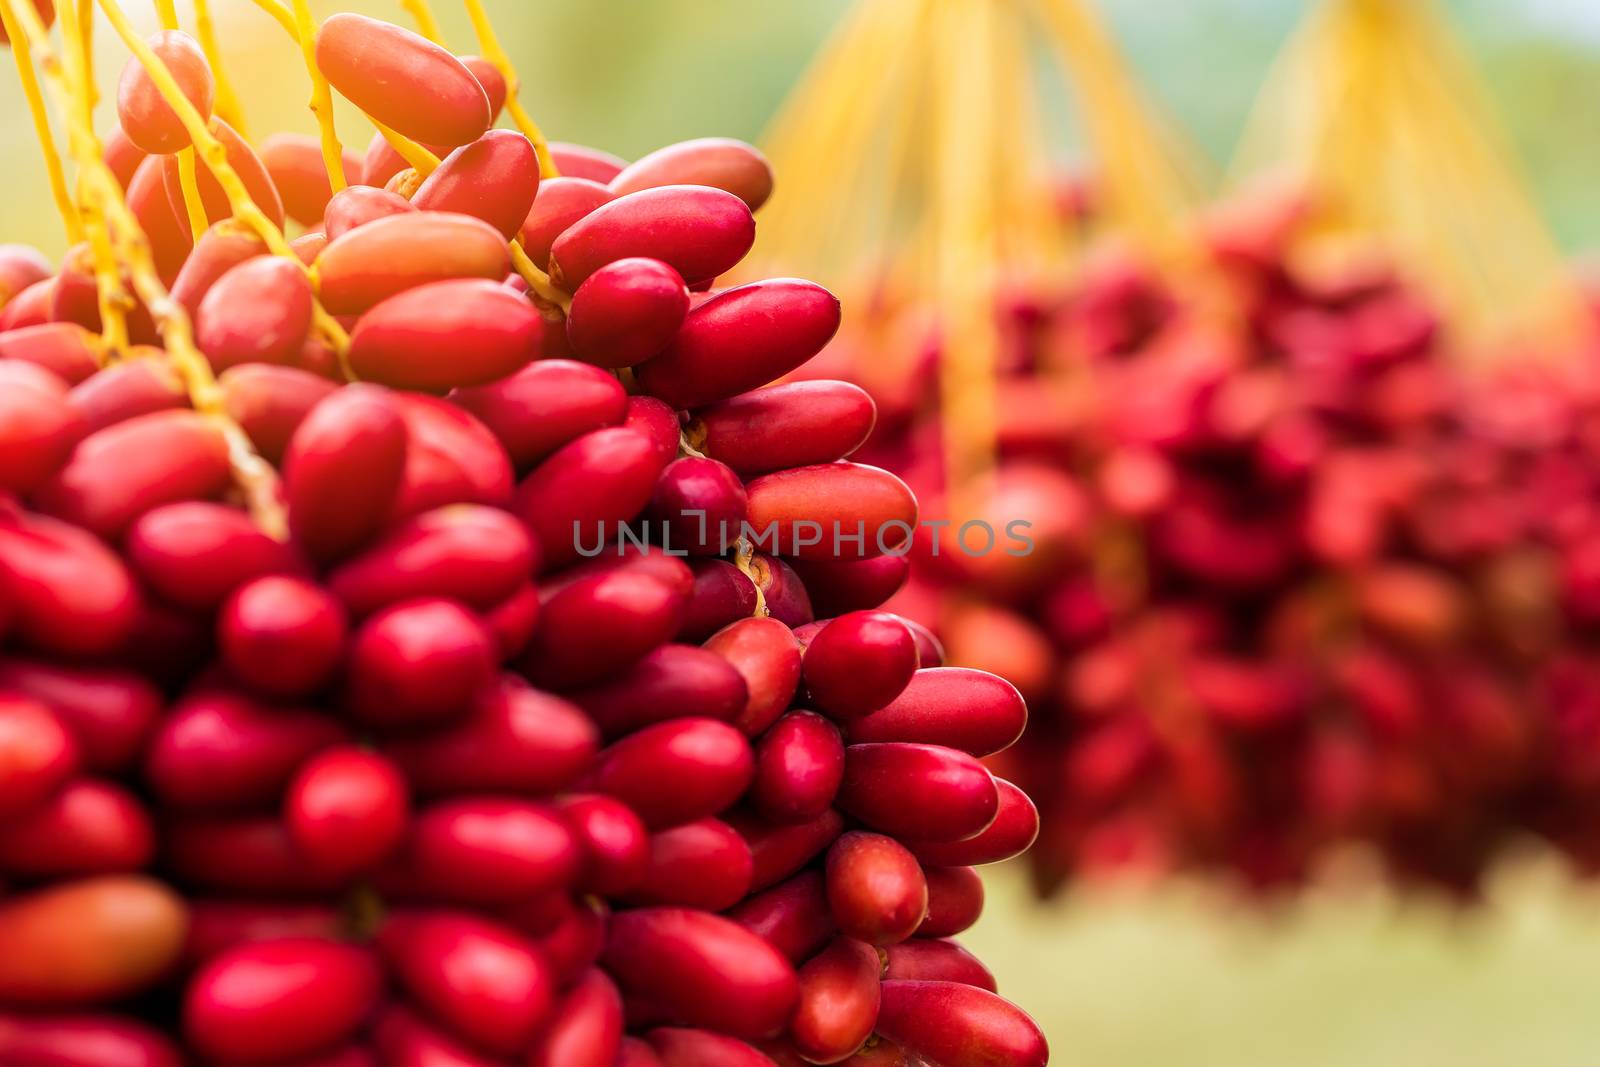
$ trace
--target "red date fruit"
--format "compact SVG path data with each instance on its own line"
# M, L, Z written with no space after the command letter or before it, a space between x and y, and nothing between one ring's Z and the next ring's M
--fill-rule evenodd
M399 603L374 615L357 629L351 640L346 672L350 710L365 723L384 726L416 726L452 718L467 710L476 694L491 681L495 668L495 645L482 621L453 600L424 598Z
M1004 779L995 778L999 799L998 813L991 825L975 836L961 841L909 842L917 856L926 862L946 866L969 866L998 862L1019 855L1031 846L1039 831L1039 814L1033 803L1021 789Z
M838 928L828 904L822 874L812 871L795 876L749 898L730 911L728 917L763 940L792 962L797 964L816 955L836 932Z
M594 789L625 801L652 829L666 828L715 814L729 807L749 786L753 773L753 757L742 733L724 723L705 718L684 718L649 727L621 739L602 751L591 782Z
M403 861L405 887L425 897L472 905L507 905L572 884L580 863L579 845L567 823L550 806L511 798L466 797L441 801L419 812L412 826Z
M750 794L750 802L761 815L777 823L802 823L818 818L831 807L843 775L844 746L837 727L821 716L808 711L796 710L784 715L755 743L756 773Z
M392 215L416 212L417 208L406 198L376 186L369 177L366 185L352 185L332 196L323 212L323 231L330 244L354 229ZM375 144L387 145L380 135L375 135Z
M329 575L328 588L358 618L404 599L426 596L451 597L477 609L493 607L518 590L529 578L536 565L536 551L524 527L501 510L474 505L457 505L419 514L396 527L365 552L339 566Z
M799 969L799 1002L788 1030L789 1038L806 1061L823 1065L844 1060L861 1047L871 1034L878 1014L880 959L872 945L843 936Z
M819 285L794 279L770 279L725 290L694 307L666 350L641 368L638 380L645 391L678 408L695 408L731 398L789 373L819 352L839 328L840 308L837 298ZM558 240L554 254L559 257L563 242L575 232L631 197L622 199L598 210Z
M610 180L610 191L619 196L645 189L671 185L697 185L718 188L736 195L754 212L768 199L774 186L771 167L759 151L747 143L733 139L712 137L692 140L670 145L649 154L630 164Z
M696 410L687 430L691 442L708 455L725 461L743 476L762 474L789 468L832 462L850 455L865 441L876 423L876 408L870 396L858 386L842 381L812 380L773 385L740 394Z
M875 467L843 462L790 469L765 475L748 482L748 519L758 546L780 555L792 555L804 560L858 559L895 552L908 542L917 522L917 502L908 487L897 476Z
M597 685L569 692L568 697L582 708L607 738L618 738L659 722L697 716L732 722L739 717L746 705L748 694L743 676L717 652L686 645L664 644L648 653L614 677Z
M396 849L405 833L409 812L408 787L398 768L382 756L359 748L341 747L322 751L302 765L289 784L284 801L284 823L297 851L320 870L350 875L371 870Z
M602 184L608 182L626 166L626 161L616 155L589 146L567 142L553 141L548 144L555 165L562 174L594 181Z
M577 835L585 857L577 886L585 891L613 898L625 894L643 879L650 860L650 845L648 829L628 805L614 798L598 794L571 794L558 800L557 805Z
M956 842L976 835L993 823L999 808L999 791L992 776L971 756L940 746L904 743L857 744L846 748L845 774L840 790L838 807L867 825L895 836Z
M645 190L609 201L575 221L552 242L550 258L551 276L558 284L572 292L603 266L629 257L646 257L667 263L690 285L714 278L739 262L753 245L755 226L749 210L737 197L717 189L680 185Z
M680 275L669 265L650 258L626 258L606 264L587 278L575 291L567 318L567 338L575 357L601 367L630 367L645 362L664 350L680 327L689 308L689 293Z
M480 419L503 444L516 467L524 470L549 456L563 445L591 431L621 424L628 398L618 379L600 369L568 360L545 360L533 363L496 382L484 386L454 390L449 399Z
M277 696L298 696L316 690L331 678L345 651L347 621L343 609L322 587L295 577L267 576L242 585L220 608L217 626L217 641L223 659L236 677L257 690Z
M383 215L332 235L316 259L319 297L328 311L338 315L362 314L393 297L429 283L474 278L500 282L511 267L505 242L491 226L469 215L437 211L411 211ZM486 311L501 305L491 303Z
M410 197L413 205L423 212L457 212L484 220L507 241L516 237L534 203L540 179L539 165L532 144L520 132L492 128L477 139L450 152Z
M189 401L180 378L158 351L151 349L140 353L127 361L106 369L72 388L67 395L67 404L84 419L87 429L91 432L141 415L188 406ZM40 475L56 465L52 462L39 470Z
M0 1015L0 1061L16 1067L182 1067L179 1052L170 1041L157 1030L132 1020L110 1015L53 1015L40 1018Z
M287 363L299 352L311 326L313 301L310 285L299 267L287 259L271 256L252 257L224 273L207 291L198 308L196 342L217 371L245 363Z
M826 865L827 893L832 912L843 933L873 945L889 945L910 938L927 914L928 891L922 871L914 855L894 839L877 834L850 831L841 837L830 849Z
M1027 719L1026 705L1014 686L999 676L970 668L950 667L918 670L900 695L880 710L850 722L846 728L852 742L883 742L914 741L939 744L982 757L1008 748L1020 736Z
M761 734L779 717L794 697L800 680L801 660L799 644L788 627L774 619L751 617L731 623L707 640L705 647L726 659L744 678L747 690L745 707L735 722L749 737Z
M727 817L750 845L754 861L752 888L757 891L771 886L795 873L826 850L843 832L844 820L838 812L830 809L817 818L803 823L783 824L770 823L743 812L732 813Z
M21 492L31 491L65 463L82 436L90 429L85 418L71 404L65 382L51 372L29 362L0 360L0 489Z
M564 445L532 471L518 487L515 510L534 531L552 566L579 559L580 549L591 553L614 536L617 524L634 518L645 506L666 460L650 437L624 426L593 431Z
M947 982L883 981L877 1031L911 1054L937 1067L966 1067L977 1053L998 1067L1044 1067L1048 1060L1048 1048L1043 1034L1026 1014L993 993L968 985Z
M283 132L271 135L261 144L261 158L282 198L288 217L307 227L315 227L320 223L333 192L319 139L312 135ZM347 181L357 181L361 176L362 159L347 148L342 150L342 167Z
M102 655L117 649L130 635L138 618L139 596L132 576L119 558L97 538L78 527L42 516L19 514L13 517L0 516L0 573L9 594L9 611L16 629L26 642L41 651L76 656Z
M362 378L401 388L441 393L456 387L482 385L513 373L531 359L542 321L531 304L492 280L473 278L455 278L421 285L385 299L363 315L352 332L349 357L353 371ZM353 235L358 239L374 227Z
M237 174L250 198L274 226L281 228L285 218L282 200L263 162L246 140L218 117L210 123L210 131L224 146L227 163ZM174 154L156 157L160 172L162 187L175 223L185 240L192 240L177 158ZM216 222L233 217L232 206L220 183L202 158L198 167L200 197L208 221Z
M343 741L346 733L336 722L312 712L264 705L235 693L215 690L192 693L180 700L156 730L144 759L144 780L163 804L173 807L206 811L274 804L301 764L319 751Z
M398 493L407 458L408 428L400 410L386 391L374 386L350 386L330 394L307 413L294 432L287 447L283 467L290 526L296 538L315 559L328 560L346 554L372 538Z
M895 700L916 674L918 657L913 637L898 617L884 612L864 611L847 614L824 624L807 645L803 659L803 679L812 703L838 719L854 720Z
M650 1030L648 1040L662 1067L771 1067L771 1060L756 1048L744 1042L714 1031L676 1027L663 1027Z
M556 1004L551 1024L536 1039L526 1061L527 1067L615 1067L623 1030L623 1011L620 993L602 970L591 968L584 973Z
M492 122L487 94L472 72L450 53L417 34L390 23L352 13L340 13L326 19L317 33L315 51L317 64L332 86L367 114L404 135L420 141L444 145L462 145L480 136Z
M269 1064L322 1051L354 1035L378 1003L382 974L368 951L328 940L288 939L237 946L208 961L193 978L185 996L183 1026L188 1039L201 1053L221 1061L243 1065Z
M161 693L148 681L134 673L113 668L60 664L14 658L0 660L0 688L35 700L44 705L69 729L84 767L103 774L126 771L138 758L163 711Z
M730 825L714 818L704 818L652 834L649 840L649 859L639 883L626 895L630 901L649 904L678 905L720 912L744 899L749 887L754 862L748 844Z
M0 696L0 818L10 818L42 803L73 774L79 764L78 747L72 736L53 712L38 702L15 696Z
M825 618L880 606L901 589L910 573L910 563L906 555L882 555L860 560L793 560L789 563L803 582L818 615ZM918 642L920 667L940 666L940 662L933 662L926 653L931 634L911 620L902 619Z
M944 981L961 983L996 993L995 976L974 956L953 941L936 939L917 938L886 947L887 964L883 977L887 980Z
M576 222L614 197L604 184L563 171L562 176L541 181L533 203L523 223L520 233L524 249L533 262L543 268L548 264L552 244L558 236Z
M118 84L116 100L119 125L131 142L144 152L154 154L173 153L190 146L191 140L176 112L167 104L141 62L135 56L127 61ZM186 33L176 30L162 30L145 40L204 122L210 118L215 92L214 78L199 43Z
M944 938L971 928L981 914L985 897L983 881L972 867L940 867L923 864L923 871L928 887L928 915L915 933L920 938Z
M333 382L302 369L261 364L250 364L231 368L218 377L226 413L242 428L259 454L271 463L281 466L292 435L308 412L339 387Z
M789 963L772 947L731 920L690 908L642 908L617 914L612 918L602 962L626 993L648 999L688 1024L709 1027L728 1034L751 1038L773 1035L786 1023L797 997L796 975Z

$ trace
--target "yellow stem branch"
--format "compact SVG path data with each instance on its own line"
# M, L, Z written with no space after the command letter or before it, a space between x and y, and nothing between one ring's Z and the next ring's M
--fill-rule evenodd
M401 0L401 6L409 14L417 24L419 33L433 43L443 45L443 35L439 24L427 0Z
M33 69L29 40L8 11L0 11L9 38L19 77L44 161L52 197L62 220L70 245L84 241L83 223L67 183L60 156L54 141L37 77Z
M332 192L337 193L348 185L344 172L342 149L336 132L331 89L316 60L315 51L316 26L307 0L293 0L294 35L300 48L312 85L312 93L309 106L318 123L321 149Z
M246 122L238 95L226 71L214 23L210 15L209 0L192 0L195 14L196 36L213 73L215 85L214 109L217 114L248 141Z

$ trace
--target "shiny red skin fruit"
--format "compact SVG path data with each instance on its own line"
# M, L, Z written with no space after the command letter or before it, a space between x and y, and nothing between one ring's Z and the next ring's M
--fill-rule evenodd
M179 273L193 245L188 223L174 207L165 185L165 157L149 156L137 167L127 190L128 205L150 243L157 272L164 284L171 286Z
M526 470L585 433L621 424L627 404L627 393L616 377L598 368L570 360L539 360L500 380L487 385L453 391L448 399L476 416L500 440L518 470Z
M899 841L877 834L854 831L845 834L831 846L826 863L826 883L830 909L844 934L877 946L894 944L911 936L926 916L928 896L926 881L915 857Z
M542 268L547 266L552 245L558 236L574 223L613 198L609 190L601 183L563 172L562 176L542 181L520 232L524 250L533 262Z
M118 83L116 104L120 128L133 144L145 153L166 154L188 147L192 142L178 115L164 100L151 77L136 57L127 59ZM147 38L145 43L151 48L203 120L210 119L215 93L214 78L199 43L188 34L177 30L161 30Z
M826 850L844 831L844 819L836 810L830 810L805 823L782 824L772 823L744 811L727 813L726 818L745 838L751 848L754 861L752 887L755 891L763 890L792 875Z
M35 699L44 705L70 730L83 766L92 772L116 774L127 770L138 759L164 711L163 695L144 676L115 668L61 664L17 658L0 659L0 689Z
M724 461L745 477L791 468L832 462L848 456L864 443L876 423L876 407L869 394L857 386L843 381L811 380L768 386L740 394L693 411L687 431L702 453Z
M467 54L456 56L461 62L474 76L483 88L489 103L492 122L500 115L508 95L508 88L503 73L488 60L480 56Z
M47 1017L0 1016L0 1061L15 1067L183 1067L179 1051L161 1032L136 1021L115 1015L52 1015Z
M993 822L978 835L964 840L931 842L907 841L914 853L923 861L943 866L971 866L1004 861L1025 852L1038 836L1040 824L1038 811L1033 803L1021 789L1006 780L995 778L999 799L998 812Z
M755 744L756 775L750 791L749 803L764 817L778 823L788 824L808 822L819 817L831 807L843 775L844 745L837 727L825 718L810 711L796 710L783 715Z
M846 750L846 768L837 803L841 810L873 828L901 838L953 841L975 836L994 822L999 808L999 790L989 772L972 757L952 749L932 745L900 743L850 745Z
M234 1065L268 1064L315 1053L352 1036L376 1007L382 986L382 974L369 951L337 942L308 939L287 939L237 946L206 963L191 981L185 996L183 1025L188 1041L205 1055Z
M799 1004L788 1028L789 1039L808 1062L825 1064L841 1062L860 1048L871 1034L878 1013L880 958L873 946L848 937L839 937L799 969Z
M440 1021L446 1029L491 1052L510 1056L526 1048L550 1013L556 991L550 970L531 943L510 929L466 912L438 910L400 911L388 917L376 940L397 981L429 1016Z
M681 438L680 420L677 412L665 403L653 397L635 395L628 398L623 425L644 435L651 441L663 466L679 454Z
M746 496L743 484L730 468L718 461L694 456L686 456L669 463L656 483L647 512L651 534L669 551L699 555L725 555L731 552L740 536L745 515Z
M567 794L557 799L556 805L572 827L582 847L584 860L577 884L580 889L607 898L617 898L631 890L643 879L650 862L650 842L648 830L631 808L615 798L598 794Z
M492 122L488 97L473 73L453 55L418 34L383 21L351 13L340 13L325 20L316 35L315 53L318 66L333 87L363 111L397 132L415 140L442 145L463 145L482 135Z
M580 178L602 184L609 182L627 165L627 161L611 153L588 146L569 142L551 141L549 147L553 161L562 175Z
M720 559L696 559L692 564L694 583L689 604L676 638L687 642L704 641L723 628L739 619L753 616L756 608L756 585L731 563Z
M879 468L844 462L791 469L758 477L747 484L748 516L759 549L807 560L860 559L899 551L916 528L918 513L916 498L902 480Z
M384 534L381 540L333 570L326 581L329 589L355 617L363 617L398 601L423 596L448 596L478 610L494 607L523 586L537 567L537 551L525 527L500 509L465 504L449 506L414 516Z
M792 966L772 947L731 920L702 911L671 907L652 907L623 912L612 917L602 963L626 993L646 999L685 1022L737 1036L754 1038L773 1035L785 1024L796 1000L796 977Z
M648 1032L647 1039L663 1067L772 1067L772 1062L765 1054L743 1041L713 1031L678 1027L659 1027Z
M24 643L41 651L76 657L105 655L121 647L137 624L140 600L135 581L119 558L96 537L77 526L43 516L24 513L0 518L0 580L7 586L13 630Z
M590 687L569 692L566 696L580 706L609 740L620 737L659 722L693 716L733 721L746 706L747 692L743 677L720 655L691 645L663 644L648 653L614 677Z
M689 308L689 293L680 275L668 265L657 260L637 257L614 261L598 269L574 293L566 324L568 341L576 358L597 366L613 368L637 366L664 350L682 323Z
M877 1031L911 1054L937 1067L962 1067L976 1062L1006 1067L1044 1067L1048 1060L1048 1047L1043 1034L1026 1013L986 990L958 983L937 982L887 981L883 982Z
M600 742L596 728L578 708L553 695L509 681L488 686L476 696L472 710L462 720L430 733L403 737L386 744L382 750L399 765L412 785L421 796L455 796L478 793L544 796L575 784L593 765Z
M58 878L133 871L148 865L155 851L155 833L147 814L134 795L108 781L76 778L41 803L0 824L0 872L33 878Z
M266 138L260 152L263 163L282 197L288 217L306 227L315 227L321 222L327 205L333 194L332 187L318 136L281 131ZM340 152L346 182L358 181L361 175L362 159L347 147Z
M719 813L730 806L748 787L753 775L753 756L743 735L725 723L703 718L683 718L648 727L621 739L602 751L589 784L592 789L622 799L655 831Z
M181 950L187 915L183 900L168 886L147 877L114 875L83 879L8 895L0 905L0 995L8 1004L27 1009L65 1009L112 1002L140 992L169 973ZM39 960L49 960L49 967L40 967Z
M3 307L26 288L48 278L55 272L49 259L38 250L29 245L18 243L0 244L0 307ZM105 145L109 165L112 155L112 136L108 135ZM133 167L129 166L119 176L124 186L127 178L131 178ZM125 136L122 140L126 145Z
M477 139L450 152L410 198L418 210L457 212L480 218L498 230L506 240L515 238L533 205L540 181L539 164L532 145L520 132L492 128Z
M791 560L790 564L802 580L819 617L828 618L859 610L868 610L880 606L901 589L910 573L910 562L906 555L881 555L861 560Z
M865 611L847 614L824 624L807 645L803 660L803 679L811 701L822 710L839 719L850 721L888 704L901 694L917 670L918 656L914 638L897 616L885 612Z
M82 417L90 432L145 414L189 406L189 401L179 376L164 359L139 357L106 369L71 389L67 396L68 405ZM39 472L54 468L52 464Z
M750 848L737 831L719 819L708 817L655 833L649 838L649 859L642 879L624 898L631 903L691 907L713 912L724 910L738 903L748 892L753 865Z
M217 378L226 412L244 431L259 454L274 466L281 466L292 435L306 415L322 400L339 388L336 383L302 369L262 364L251 364L230 368Z
M981 915L985 896L983 881L972 867L940 867L923 863L923 871L928 887L928 914L915 933L918 938L944 938L961 932L971 927Z
M0 333L0 359L20 361L36 365L54 374L69 386L76 386L100 371L98 338L79 324L67 322L40 322L32 325L10 328Z
M77 743L70 732L50 709L37 701L14 695L0 696L0 818L13 817L44 802L78 769L80 762Z
M526 1067L614 1067L623 1035L623 1013L621 995L605 972L592 967L583 973L572 987L563 994L552 1013L552 1022L536 1039L526 1059Z
M36 490L33 497L37 509L109 539L119 536L141 514L163 504L218 496L232 483L226 443L215 423L193 411L160 411L110 426L81 439L64 466Z
M508 905L546 892L566 888L575 880L581 859L579 842L564 819L549 805L519 799L478 796L439 801L417 813L393 879L399 893L429 900L476 906Z
M982 962L954 941L939 939L916 938L886 947L887 964L883 977L887 980L946 981L961 983L996 993L995 977Z
M80 439L91 429L86 418L72 405L65 382L51 372L35 364L8 360L0 361L0 490L23 493L35 489L66 462Z
M51 276L28 285L13 296L0 312L0 334L47 324L56 281L53 272Z
M753 212L759 209L772 193L773 177L771 167L759 151L747 143L730 138L708 137L676 143L654 151L628 165L610 180L609 189L619 196L645 189L669 185L700 185L722 189L739 197Z
M348 627L345 610L322 586L296 577L268 575L241 586L222 604L217 621L217 640L222 660L239 680L264 693L284 697L308 694L328 682L344 656Z
M126 553L142 580L169 602L196 610L214 609L233 589L253 578L270 574L294 574L304 567L287 547L263 534L243 511L217 504L190 502L167 505L147 512L130 528L126 540Z
M333 391L306 414L290 438L282 466L291 532L312 557L323 562L347 554L372 538L396 499L407 460L409 428L393 395L377 386L357 384Z
M840 304L831 292L813 283L792 279L768 279L724 290L694 307L666 350L640 368L637 378L644 391L678 408L698 408L730 398L782 377L814 356L833 337L840 323ZM608 210L602 207L591 219Z
M495 282L480 278L458 278L427 283L386 298L362 316L352 333L349 356L352 368L359 377L399 388L438 393L458 387L483 385L511 374L531 360L542 325L539 314L530 303ZM451 354L449 359L438 358L445 350Z
M513 510L533 529L551 567L578 560L580 546L592 551L598 540L612 541L618 524L632 519L644 508L667 459L649 437L625 426L593 431L567 443L536 467L518 486Z
M393 215L416 212L417 208L406 198L373 186L370 182L365 185L352 185L332 196L322 214L323 232L328 242L332 243L352 230L371 222ZM374 137L380 143L387 144L379 134Z
M468 710L474 697L493 679L496 663L496 647L482 620L454 601L432 597L403 602L375 614L357 629L351 640L346 673L349 709L357 718L371 725L393 727L418 726L450 719Z
M381 1057L382 1067L505 1067L505 1060L484 1055L406 1008L391 1006L381 1012L373 1029L373 1042Z
M171 295L193 318L198 315L203 299L218 280L234 268L251 259L267 253L266 245L257 234L230 220L212 225L203 233L186 259L171 288Z
M282 200L264 164L249 143L221 118L214 118L209 127L212 133L224 146L228 163L239 177L252 200L275 226L282 228L285 218ZM176 155L155 156L160 167L162 187L177 226L185 240L192 240ZM232 216L232 208L220 183L203 160L197 160L200 197L208 220L214 223Z
M318 869L352 875L372 870L397 848L406 832L410 812L408 784L397 767L381 755L359 748L347 746L322 751L302 765L287 787L283 803L284 823L297 851Z
M138 167L148 158L148 154L134 145L119 125L114 125L103 138L103 156L107 165L112 171L120 187L126 192Z
M189 927L184 949L184 963L191 968L239 945L293 938L337 939L342 931L339 910L331 904L279 902L263 903L225 899L202 899L191 902Z
M347 734L337 722L313 712L264 704L225 690L196 691L180 699L155 731L144 757L143 778L154 795L167 807L210 813L231 809L258 807L275 804L301 764L316 753L345 740Z
M299 266L287 259L273 256L256 256L228 270L211 286L200 303L195 339L215 371L245 363L287 363L298 355L308 335L312 321L313 297L310 285Z
M939 744L981 757L1006 749L1020 737L1027 721L1027 707L1017 689L1004 679L988 672L965 667L944 667L918 670L903 691L891 702L868 715L851 720L845 728L851 742L915 742Z
M510 501L515 480L508 456L489 430L468 413L438 397L411 393L395 394L407 431L408 444L401 482L388 518L391 524L420 513L451 504L475 503L504 508Z
M838 928L828 904L823 876L817 871L809 871L795 876L750 897L728 912L728 918L738 923L797 965L815 955L837 933Z
M50 293L48 315L51 320L76 323L96 333L103 330L95 273L93 252L85 242L68 248ZM148 308L136 296L126 312L125 321L130 342L137 345L159 345L159 336Z
M628 257L648 257L670 265L690 285L714 278L739 262L753 245L755 226L748 208L738 198L720 190L693 186L671 186L642 191L609 201L575 221L553 241L550 258L551 277L559 285L572 292L603 266Z
M461 213L408 211L382 215L329 239L316 256L319 298L330 314L360 315L417 287L447 280L473 278L494 282L497 290L510 268L510 257L504 240L493 227L479 219ZM493 303L482 310L488 314L494 310Z
M770 727L790 704L798 687L801 670L800 646L789 628L773 618L748 617L731 623L706 641L704 647L726 659L744 677L748 696L744 709L734 723L749 736L757 736Z
M531 680L545 688L568 689L587 685L623 669L669 639L678 630L687 599L683 591L650 574L632 570L620 570L591 576L548 595L541 606L541 621L517 667Z

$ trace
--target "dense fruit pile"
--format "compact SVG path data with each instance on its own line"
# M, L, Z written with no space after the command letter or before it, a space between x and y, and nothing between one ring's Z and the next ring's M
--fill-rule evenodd
M1043 1036L953 940L979 916L983 889L972 867L1022 852L1038 828L1029 800L977 761L1016 740L1027 714L1015 689L982 671L946 667L930 634L877 608L906 576L900 545L918 513L906 485L884 471L846 461L875 419L866 394L839 381L761 388L813 357L838 327L838 302L818 285L786 278L715 288L749 248L771 174L752 148L723 140L674 145L625 167L585 148L552 146L561 177L540 178L542 145L490 125L507 93L501 70L383 22L338 14L307 50L333 87L387 127L338 193L314 139L271 138L259 152L212 113L215 81L199 45L173 29L148 44L216 140L211 152L146 62L128 64L106 153L173 299L140 272L138 239L107 199L96 217L121 257L76 247L58 272L15 245L0 257L0 1054L7 1067L362 1067L740 1067L793 1063L1030 1067L1047 1061ZM208 369L182 363L188 313ZM287 251L275 229L287 215L310 227Z
M1600 691L1594 640L1600 454L1593 374L1584 367L1467 373L1429 305L1371 252L1310 258L1295 233L1303 204L1278 194L1221 210L1208 224L1209 273L1229 290L1239 318L1221 326L1127 254L1094 261L1070 293L1018 295L1001 310L1006 349L998 423L1002 459L984 517L1032 521L1033 555L967 557L949 546L934 560L924 543L916 582L894 605L938 630L954 662L998 670L1019 686L1035 712L1026 740L998 763L1039 802L1045 826L1031 860L1044 891L1081 871L1110 867L1230 871L1256 887L1302 882L1331 849L1352 841L1377 847L1395 877L1471 893L1488 865L1524 834L1543 835L1587 867L1600 857L1600 779L1594 754ZM903 470L930 511L940 508L939 442L932 397L883 389L882 435L863 454ZM916 359L938 359L937 344L908 329Z

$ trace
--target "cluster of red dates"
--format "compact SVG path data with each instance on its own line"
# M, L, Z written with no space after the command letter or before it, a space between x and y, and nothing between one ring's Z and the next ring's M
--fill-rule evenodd
M336 14L319 31L315 59L337 92L443 161L423 179L380 137L335 195L313 139L277 136L257 150L213 116L209 126L260 212L306 225L290 257L272 255L202 159L197 186L209 228L195 235L179 157L190 136L140 64L124 72L107 156L218 381L225 418L196 408L147 309L132 309L126 350L106 352L91 255L75 248L59 271L17 245L0 251L0 1061L12 1067L758 1067L815 1064L1038 1067L1048 1059L1043 1035L955 940L983 906L976 866L1020 854L1038 830L1033 804L978 762L1019 737L1027 714L1017 690L986 672L944 666L937 640L879 606L902 583L917 501L896 476L846 460L874 425L872 400L843 381L767 386L820 351L839 325L838 301L820 286L791 278L715 286L748 251L772 175L751 147L722 139L673 145L628 166L581 146L553 146L561 176L543 179L533 143L491 127L506 88L493 67L371 18ZM289 536L273 538L242 502L231 426L272 466ZM150 42L197 110L210 115L212 76L195 41L169 30ZM554 303L511 269L519 249L553 285ZM348 331L348 351L317 322L326 316Z
M1035 713L1024 742L993 764L1025 787L1043 812L1042 838L1030 856L1041 892L1104 868L1226 872L1259 889L1302 883L1324 859L1352 844L1375 848L1394 879L1471 895L1495 859L1532 834L1589 868L1600 861L1600 417L1594 366L1520 360L1494 372L1463 365L1443 323L1385 258L1367 249L1307 257L1298 236L1304 201L1276 195L1222 207L1204 228L1212 282L1226 289L1235 317L1215 319L1125 252L1097 257L1069 293L1015 293L1000 313L1004 338L998 471L987 506L990 520L1031 519L1036 551L1024 558L929 552L898 608L937 630L955 663L992 668L1017 683ZM862 454L901 470L930 508L940 492L938 424L931 396L882 389L880 434ZM938 346L912 330L926 361Z

